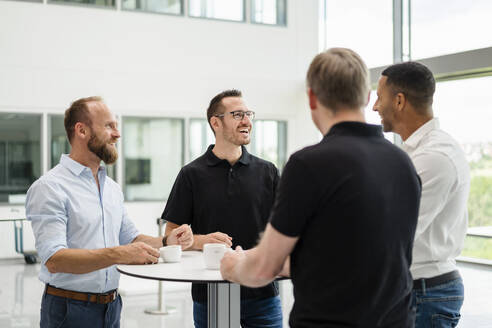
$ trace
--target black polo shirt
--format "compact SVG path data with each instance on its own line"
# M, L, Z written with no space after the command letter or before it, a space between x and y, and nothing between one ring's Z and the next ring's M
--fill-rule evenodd
M244 249L253 248L258 243L259 235L265 229L275 197L275 192L279 177L277 168L271 163L249 154L244 146L242 149L242 156L232 167L227 160L218 159L212 151L213 145L210 145L205 154L183 167L177 177L165 207L162 218L178 225L185 224L190 224L194 234L206 234L219 231L227 234L232 237L233 248L239 245ZM261 288L251 288L241 287L241 299L265 298L279 295L275 284L270 284ZM192 284L192 295L194 301L207 302L207 289L205 284Z
M380 126L354 122L344 122L334 125L320 143L303 149L291 156L282 174L271 219L272 226L284 235L300 237L291 255L291 277L293 282L295 302L290 318L290 326L295 327L413 327L414 316L411 312L411 299L412 279L409 271L414 237L417 221L421 189L420 180L408 156L401 150L384 139Z

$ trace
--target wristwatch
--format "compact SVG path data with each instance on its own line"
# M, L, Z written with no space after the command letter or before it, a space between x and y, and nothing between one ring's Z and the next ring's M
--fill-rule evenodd
M167 246L167 237L169 237L165 235L162 240L163 247L166 246Z

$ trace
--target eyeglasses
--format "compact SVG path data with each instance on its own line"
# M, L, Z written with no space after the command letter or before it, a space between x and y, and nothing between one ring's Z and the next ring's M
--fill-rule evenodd
M247 119L253 120L255 117L255 112L253 111L241 111L237 110L239 111L232 111L227 113L230 114L231 114L235 120L239 121L243 120L245 115L249 118ZM224 117L226 113L222 114L218 114L213 116L220 117Z

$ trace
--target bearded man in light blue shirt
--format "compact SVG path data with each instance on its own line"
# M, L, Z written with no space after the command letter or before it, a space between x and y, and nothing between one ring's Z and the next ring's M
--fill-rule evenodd
M39 278L46 286L41 305L41 327L119 327L122 302L117 290L119 279L115 264L136 264L157 263L159 256L158 248L167 244L179 244L185 249L193 244L193 236L190 226L183 225L173 230L167 238L142 235L130 220L124 207L123 195L120 186L106 175L106 169L100 165L101 160L108 164L114 163L118 155L115 144L120 135L115 117L99 97L77 99L65 112L65 127L71 146L71 154L62 156L59 164L34 183L27 193L26 214L32 225L35 237L37 250L42 262Z

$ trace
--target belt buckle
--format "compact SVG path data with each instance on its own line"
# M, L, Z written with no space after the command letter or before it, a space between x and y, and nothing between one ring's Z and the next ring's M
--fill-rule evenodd
M102 304L110 303L114 301L116 299L117 295L117 291L114 291L108 294L99 294L96 299L97 303Z

